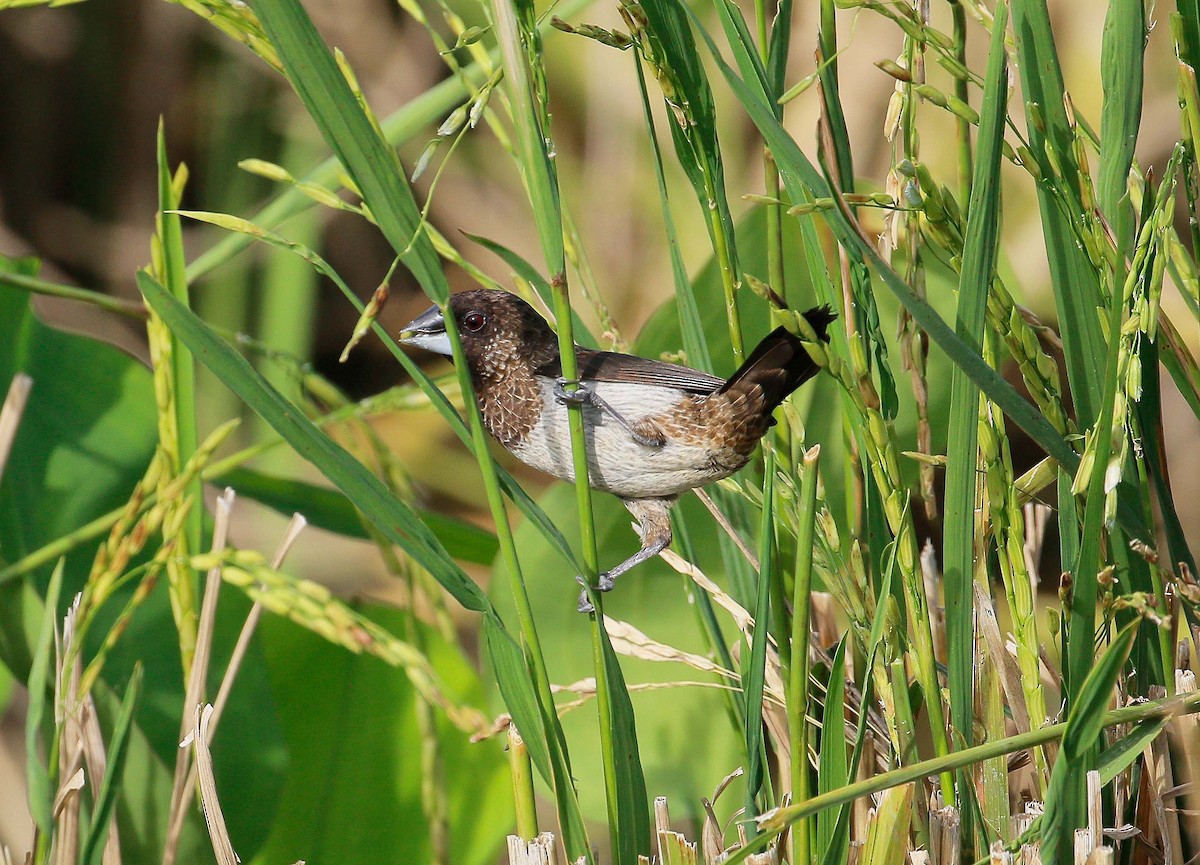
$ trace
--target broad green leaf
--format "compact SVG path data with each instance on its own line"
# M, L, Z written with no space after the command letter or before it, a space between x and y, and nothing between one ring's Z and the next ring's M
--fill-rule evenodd
M262 642L271 674L271 686L292 758L286 786L271 823L271 835L255 861L262 863L309 861L368 863L432 862L429 820L423 802L423 789L444 798L448 848L443 861L473 865L494 863L512 821L511 787L501 749L496 741L472 742L435 711L431 730L419 724L416 692L403 674L373 657L351 654L287 620L269 617L262 622ZM369 605L358 609L379 625L419 641L442 680L469 701L480 697L479 678L459 649L422 624L413 629L410 613ZM436 753L437 777L428 776L428 758Z
M310 525L346 536L365 540L369 537L353 504L340 491L294 479L274 476L247 468L237 468L213 480L217 486L234 488L238 493L260 502L284 515L301 512ZM454 558L481 565L491 565L498 551L498 543L494 534L472 524L428 510L418 510L420 517Z
M55 649L59 599L63 578L64 561L60 560L52 575L46 595L40 633L37 640L28 681L30 696L25 725L26 775L29 808L39 831L47 834L51 832L54 791L48 762L54 750L48 739L44 752L39 743L43 732L43 723L48 716L53 718L52 683L55 679L52 668ZM47 713L48 703L52 711Z
M124 503L148 464L156 441L154 399L150 373L143 365L114 348L94 340L52 329L33 315L26 292L0 287L0 390L6 391L15 372L26 372L33 380L33 388L0 485L0 561L10 563ZM96 547L86 544L67 557L63 591L70 597L81 588ZM35 276L38 264L30 259L22 263L0 258L0 268ZM37 574L38 585L44 588L49 571ZM20 664L13 671L25 676Z

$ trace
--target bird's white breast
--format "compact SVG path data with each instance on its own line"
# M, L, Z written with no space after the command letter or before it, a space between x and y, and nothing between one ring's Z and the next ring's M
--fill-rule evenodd
M591 486L625 498L670 497L732 473L715 465L708 450L702 446L684 445L670 441L658 448L639 444L615 418L593 405L585 405L583 409ZM567 407L554 399L554 379L539 377L543 410L535 427L511 451L526 464L568 481L574 481L573 461ZM674 388L616 382L589 382L589 387L631 425L648 416L662 414L690 395Z

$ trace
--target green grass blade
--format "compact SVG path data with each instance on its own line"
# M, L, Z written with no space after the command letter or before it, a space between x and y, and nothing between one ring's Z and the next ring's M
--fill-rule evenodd
M481 589L462 572L429 529L418 518L409 506L394 497L381 482L348 453L305 419L298 409L289 403L244 359L189 310L167 293L155 280L143 272L138 274L138 286L149 305L157 312L172 331L206 367L267 421L299 454L310 462L351 499L386 538L402 547L466 608L478 612L490 610L492 605Z
M1158 718L1144 721L1135 726L1131 731L1107 748L1100 755L1098 765L1102 785L1107 785L1141 756L1153 740L1163 731L1170 719Z
M821 95L832 153L821 151L818 158L832 187L850 193L855 191L856 177L851 142L840 95L836 16L834 0L820 0L818 40L819 50L818 74L821 85ZM878 375L880 396L885 417L895 417L898 407L897 389L887 358L887 347L881 328L878 311L867 265L856 249L842 245L852 262L849 274L849 287L854 299L854 308L846 313L855 317L855 328L859 333L864 347L874 362L874 370Z
M671 212L662 157L640 56L634 53L634 61L651 150L671 265L682 338L688 365L707 372L713 372L712 361L703 329L695 294L682 258L675 222Z
M52 574L45 597L43 617L28 679L29 700L25 730L27 796L31 815L42 837L50 838L52 830L52 805L54 794L51 771L46 767L52 764L55 748L47 746L48 762L43 764L39 751L38 742L44 721L53 678L54 635L58 616L57 607L62 584L65 560L60 559Z
M766 65L767 81L772 93L782 95L786 87L786 75L792 32L792 20L793 0L780 0L770 34Z
M758 548L759 570L757 582L757 598L754 610L755 624L749 656L742 669L742 685L745 696L745 739L748 758L746 781L747 813L753 815L758 813L755 801L765 780L763 729L763 705L766 658L770 619L771 583L777 576L773 567L774 551L773 491L776 470L774 449L764 448L764 461L763 501Z
M554 279L565 270L565 249L557 173L550 155L553 147L547 112L544 73L534 57L542 45L536 29L536 15L531 2L498 0L492 6L507 91L512 102L518 164L532 207L532 213L545 259Z
M739 7L728 0L715 0L714 4L738 69L743 78L754 78L765 91L779 93L770 86L767 72L759 52L754 49L754 39Z
M252 2L251 6L260 19L300 99L368 205L380 229L431 299L443 304L449 296L449 287L430 239L421 229L421 216L395 151L379 136L311 21L297 2Z
M608 711L606 720L613 728L611 751L614 783L610 785L616 797L613 803L621 832L628 833L614 853L614 862L638 862L638 854L650 849L650 822L647 789L643 771L632 704L617 655L604 628L598 627L601 652L609 692L607 700L611 707Z
M849 782L845 729L845 655L849 639L843 639L838 645L832 661L822 716L818 771L817 795L827 795L846 786ZM821 861L836 863L844 861L849 837L844 828L839 832L839 824L844 822L842 810L825 809L818 814L816 820L816 850L825 851ZM809 865L805 862L796 865Z
M142 321L146 319L146 312L141 305L92 290L48 281L20 273L0 271L0 286L24 291L34 294L61 298L86 303L111 313ZM0 255L0 261L6 262L12 260Z
M489 661L507 707L523 737L527 740L527 745L532 761L544 779L552 779L549 750L546 744L544 722L541 716L536 694L525 672L525 662L523 654L503 628L490 617L484 620L484 641Z
M133 716L141 690L143 674L141 664L137 663L134 667L118 712L107 751L107 763L104 776L96 790L93 810L86 838L82 847L79 861L85 865L94 865L100 861L109 830L110 818L121 790L122 777L133 724Z
M718 134L713 95L688 18L689 12L683 5L665 0L647 0L639 6L646 24L638 33L642 53L662 84L669 118L668 124L677 158L692 186L705 217L721 276L727 322L735 363L740 364L744 356L743 337L736 293L742 277L738 260L734 223L725 187L723 160Z
M591 861L590 846L574 785L569 758L552 702L548 707L528 673L528 660L495 615L489 614L484 619L484 642L488 657L506 706L524 737L533 763L554 792L564 846L568 851L580 851L579 856Z
M847 127L840 96L835 0L820 0L818 40L820 59L818 70L826 116L830 129L830 137L834 143L834 165L827 168L836 176L843 191L853 191L855 175Z
M1091 766L1086 763L1087 756L1094 747L1105 725L1105 712L1122 669L1136 639L1141 619L1135 619L1123 628L1093 667L1077 692L1077 697L1070 710L1063 734L1061 749L1055 763L1046 797L1046 806L1042 822L1041 848L1042 860L1049 865L1071 861L1074 830L1086 804L1073 794L1073 788Z
M1200 69L1200 0L1177 0L1175 5L1181 20L1183 35L1182 53L1184 61L1194 69Z
M495 241L476 235L464 232L466 237L499 257L522 279L531 284L548 308L553 308L553 291L550 284L533 265L512 250ZM577 313L572 310L572 332L577 343L587 348L598 348L599 344Z
M1080 177L1074 154L1074 143L1063 100L1065 88L1052 33L1046 0L1014 0L1012 7L1013 30L1027 112L1031 152L1047 170L1041 173L1054 179L1036 184L1042 223L1071 390L1081 427L1090 426L1098 416L1103 384L1105 345L1096 311L1102 301L1097 275L1079 244L1066 211L1077 208ZM1050 150L1059 169L1057 178L1044 153ZM1063 532L1074 532L1074 528L1060 524ZM1070 197L1066 204L1058 199L1063 193ZM1036 105L1035 111L1028 108L1029 102Z
M792 624L787 699L791 763L790 770L793 803L803 801L810 795L810 775L808 745L810 737L808 721L810 668L809 657L811 626L811 591L815 540L816 498L820 446L816 445L802 456L796 549L792 604ZM812 848L812 828L807 821L803 821L794 828L795 863L809 864ZM841 747L844 753L844 735Z
M1163 425L1160 372L1158 362L1160 356L1157 342L1143 339L1141 363L1143 379L1143 398L1135 404L1139 425L1143 433L1143 442L1147 472L1160 508L1163 532L1166 538L1171 564L1185 563L1193 574L1197 573L1197 565L1176 507L1168 475Z
M1143 96L1145 29L1145 12L1142 0L1110 0L1105 20L1100 66L1101 80L1104 96L1101 112L1100 164L1097 185L1098 202L1116 236L1118 253L1123 257L1129 256L1132 244L1132 207L1127 198L1128 179L1140 126Z
M843 780L843 787L850 783L849 779L857 775L864 744L868 713L864 709L874 701L874 670L878 650L883 644L889 609L893 605L892 588L896 570L896 542L892 542L877 600L860 685L861 696L858 721L856 727L854 748L848 767L828 780L830 784L840 776ZM832 824L830 840L822 861L823 865L841 865L848 851L850 824L850 808L848 799L838 810ZM838 788L830 786L829 791L814 798L820 799L824 796L836 796ZM837 758L839 765L845 765L844 743L840 747L843 754ZM803 811L805 806L797 803L784 811L796 810ZM947 774L943 773L942 788L947 790ZM809 813L820 814L820 808ZM844 740L844 722L841 734Z
M943 569L945 582L948 671L952 724L966 746L973 744L974 581L975 515L979 479L977 451L980 389L959 366L951 372L951 404L948 425ZM1002 1L996 8L978 136L978 155L974 169L958 297L956 336L982 355L988 293L994 276L1001 224L1000 193L1000 167L1007 98L1007 56L1003 46L1008 8Z
M166 335L166 345L159 345L159 351L170 352L164 359L166 368L155 372L168 378L167 390L158 397L169 399L169 406L160 410L159 424L161 445L172 461L174 471L178 471L193 457L198 445L196 408L195 367L190 351L173 335ZM176 213L186 172L181 168L178 181L171 173L167 158L164 125L160 119L157 135L158 231L154 241L154 271L163 281L164 287L184 306L190 308L180 216ZM172 607L179 633L179 643L185 676L191 665L199 613L195 580L189 572L169 564L167 569ZM184 515L182 530L176 537L179 554L184 557L200 550L203 513L203 488L199 476L194 476L187 484L182 494L194 503ZM152 346L156 345L155 326L152 321L150 341ZM163 413L174 412L170 422L166 422Z

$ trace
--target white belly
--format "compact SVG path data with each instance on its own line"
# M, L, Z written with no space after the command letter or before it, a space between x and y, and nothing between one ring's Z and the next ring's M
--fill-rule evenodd
M591 486L624 498L640 498L672 496L732 474L715 464L707 448L668 442L659 448L638 444L623 426L611 416L592 405L583 407ZM553 398L553 380L539 379L545 408L536 426L512 452L526 464L565 480L574 482L573 461L567 408ZM631 425L646 416L660 414L688 395L673 388L600 381L589 386Z

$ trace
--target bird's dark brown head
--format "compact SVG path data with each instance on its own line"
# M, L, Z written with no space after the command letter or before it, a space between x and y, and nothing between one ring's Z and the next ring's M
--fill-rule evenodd
M525 301L507 292L494 290L474 290L453 295L450 304L470 370L477 380L492 381L505 378L510 371L520 368L531 369L553 361L558 353L555 333L544 319ZM450 356L452 352L441 309L434 305L400 332L399 342Z

